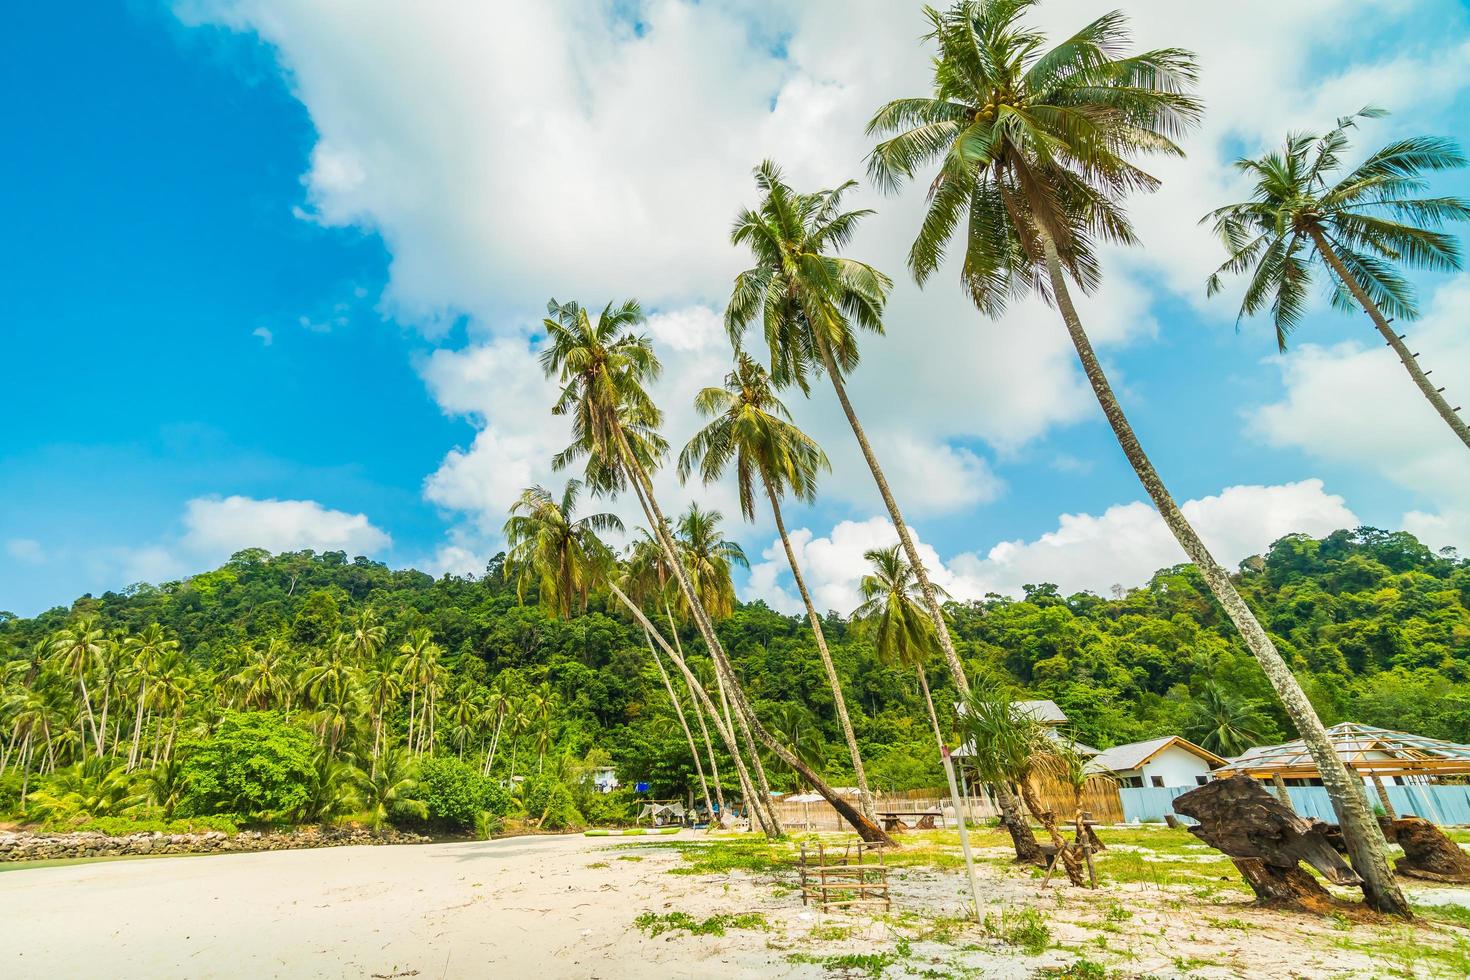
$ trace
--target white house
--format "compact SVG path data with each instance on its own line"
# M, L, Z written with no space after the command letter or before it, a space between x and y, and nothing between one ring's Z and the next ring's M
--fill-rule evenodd
M614 767L598 767L593 774L593 782L597 792L605 794L610 793L621 785L616 777L616 771Z
M1225 764L1227 760L1179 736L1166 736L1118 746L1104 750L1092 759L1089 765L1090 771L1110 773L1125 788L1194 786L1206 784L1213 768Z

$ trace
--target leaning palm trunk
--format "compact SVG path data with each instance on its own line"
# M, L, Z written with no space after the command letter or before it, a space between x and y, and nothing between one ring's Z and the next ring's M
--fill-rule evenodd
M1332 269L1369 316L1380 333L1399 358L1416 385L1440 416L1463 443L1470 448L1470 428L1429 379L1418 363L1417 357L1393 329L1357 279L1343 263L1324 235L1319 231L1312 231L1312 237L1318 249Z
M1053 293L1084 371L1123 451L1171 532L1199 571L1264 672L1312 756L1337 815L1355 871L1362 878L1366 904L1378 911L1410 918L1410 908L1387 863L1385 840L1368 804L1361 781L1352 776L1332 746L1317 713L1264 629L1236 590L1225 570L1217 563L1169 493L1133 431L1114 394L1070 298L1055 244L1043 229L1040 234Z
M917 667L917 672L928 713L938 746L942 751L946 748L929 687L927 683L926 669L921 662Z
M773 517L795 581L804 604L833 696L839 721L846 741L865 815L872 821L876 816L874 803L837 672L828 647L820 619L810 596L787 532L778 499L770 483L763 480L772 509Z
M719 809L719 820L714 822L723 823L728 813L726 809L716 756L705 718L705 712L694 692L686 683L686 687L689 691L690 701L701 729L702 739L705 747L710 768L710 778L714 785L715 799ZM670 632L675 648L682 659L683 653L681 643L671 611L666 600L664 606L670 625ZM742 782L742 793L746 789ZM730 722L727 716L727 727Z
M741 798L745 800L745 805L754 815L762 830L769 822L769 816L761 809L767 798L756 794L756 783L750 781L750 766L742 764L735 770ZM715 670L714 675L714 686L720 694L720 707L725 713L725 727L732 732L738 732L731 717L731 700L725 692L725 683L720 677L720 670ZM684 657L684 645L679 639L679 628L673 619L673 611L669 607L669 599L663 599L663 613L669 620L669 634L673 639L673 647L680 657ZM760 765L760 756L747 733L745 740L745 749ZM714 752L710 751L710 770L714 771ZM725 801L720 798L720 812L725 806ZM704 713L700 712L700 723L704 724ZM716 782L716 792L719 792L719 782ZM694 699L694 691L688 694Z
M969 683L952 642L936 593L873 449L850 401L838 367L825 339L816 330L818 347L823 364L830 378L843 411L852 429L920 586L927 608L934 623L941 648L958 690L963 695L969 692Z
M609 583L610 591L630 612L649 636L653 638L679 669L691 690L703 704L705 710L714 721L717 732L723 741L736 769L743 792L753 785L750 779L733 733L729 727L721 721L718 710L681 655L673 649L648 619L641 608L625 595L616 584ZM761 825L765 829L766 812L747 796L747 803Z
M735 714L743 730L750 733L818 792L867 841L893 845L892 838L839 794L818 774L765 729L737 681L731 665L702 604L694 591L670 537L667 524L653 496L651 481L638 459L623 442L623 458L628 461L652 524L686 601L716 665L717 675L722 673L735 708ZM782 832L773 808L770 814L778 835ZM766 790L765 802L769 805L769 794Z
M663 683L673 705L674 711L684 733L696 770L708 813L713 814L713 806L705 773L698 749L694 740L679 698L666 671L650 636L645 634L646 640L650 653L654 660Z
M1055 813L1050 807L1046 807L1037 796L1029 774L1025 774L1017 782L1027 807L1042 824L1048 835L1070 881L1077 886L1083 885L1082 867L1076 852L1065 840L1058 828Z

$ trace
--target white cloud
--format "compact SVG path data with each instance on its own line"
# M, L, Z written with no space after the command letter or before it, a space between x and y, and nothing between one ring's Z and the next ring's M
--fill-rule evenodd
M1156 570L1186 561L1181 549L1153 508L1142 502L1114 505L1100 515L1061 514L1057 528L1032 541L1017 540L998 543L983 556L966 552L942 564L931 547L920 542L920 551L935 581L958 599L975 599L992 592L1019 596L1023 585L1051 582L1065 594L1087 589L1104 595L1115 583L1128 588L1144 583ZM1279 537L1294 532L1320 535L1359 524L1341 497L1326 492L1320 480L1310 479L1284 485L1230 487L1215 495L1183 503L1183 510L1218 560L1228 568L1250 555L1260 553ZM886 519L874 517L864 522L842 521L823 539L804 528L791 533L795 549L819 609L831 608L847 613L858 604L858 582L868 566L862 556L867 549L895 544L898 536ZM746 594L792 613L801 607L789 580L785 554L778 539L762 553L764 561L753 566Z
M1423 530L1436 545L1470 546L1470 454L1425 400L1390 349L1380 342L1366 314L1341 319L1343 332L1361 337L1328 347L1307 344L1273 360L1281 372L1285 391L1282 400L1262 407L1249 415L1252 430L1270 446L1298 449L1322 460L1368 470L1435 503L1438 514L1415 509L1405 515L1404 526L1418 535ZM1454 404L1470 406L1470 338L1461 327L1470 311L1470 276L1460 276L1440 288L1432 298L1422 322L1398 325L1407 333L1407 342Z
M698 3L650 0L635 5L578 3L405 5L384 0L187 0L176 6L186 23L220 23L271 44L319 134L304 175L305 217L324 224L357 226L380 234L392 258L382 308L435 337L464 313L471 318L472 343L427 359L423 376L446 413L471 415L483 429L468 447L454 448L425 483L425 496L492 537L515 493L528 482L554 482L545 461L565 440L528 347L530 314L550 295L595 305L631 294L664 312L649 325L669 369L656 394L670 417L666 432L676 449L694 428L687 401L696 387L717 382L728 360L715 316L743 259L728 246L728 222L755 197L748 169L764 156L776 158L799 188L828 185L863 174L867 117L888 98L925 92L931 49L917 40L925 25L917 6L880 0ZM1144 280L1162 275L1172 289L1203 303L1201 282L1221 256L1195 217L1242 192L1223 162L1276 141L1292 126L1318 126L1376 93L1408 92L1420 112L1464 86L1459 41L1375 62L1346 60L1407 10L1372 0L1244 0L1226 5L1137 0L1127 5L1140 46L1183 45L1199 52L1208 122L1188 142L1191 159L1151 163L1166 188L1132 203L1145 248L1115 258L1103 292L1080 303L1094 341L1104 349L1150 337L1156 329ZM1001 488L976 446L1004 455L1097 412L1056 315L1036 301L1021 302L998 323L980 319L945 270L922 292L906 279L903 258L922 214L925 179L891 201L860 187L850 203L878 207L849 250L895 276L886 338L868 338L851 393L906 504L918 513L947 513L991 500ZM865 515L876 509L876 494L830 392L792 407L834 461L823 495ZM1034 15L1057 38L1099 13L1092 0L1051 0ZM675 497L674 481L664 473L659 492ZM1319 66L1327 58L1340 67L1326 80ZM727 488L719 505L734 516Z
M5 542L6 554L13 559L28 564L40 564L48 560L45 550L39 541L27 538L12 538Z
M252 332L252 336L260 339L263 346L270 347L273 343L273 332L268 328L262 326L255 328Z
M258 547L277 552L311 549L317 551L345 551L352 555L371 555L391 547L391 537L370 522L364 513L353 514L328 508L315 501L259 499L233 495L226 497L202 497L187 501L183 518L185 531L180 543L185 550L198 556L223 558L243 548Z

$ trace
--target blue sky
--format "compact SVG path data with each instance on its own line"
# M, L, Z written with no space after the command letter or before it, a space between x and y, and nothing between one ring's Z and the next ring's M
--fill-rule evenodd
M0 608L23 614L144 579L158 582L212 566L239 546L339 548L433 571L471 572L496 550L505 504L519 485L558 479L544 463L562 438L530 354L545 299L643 297L669 370L660 389L676 446L692 432L691 391L719 380L726 355L714 317L742 258L723 241L730 217L752 198L748 168L770 154L804 187L862 175L862 119L883 99L924 90L918 15L893 4L857 5L835 38L815 5L620 3L586 17L559 3L512 11L223 0L178 5L104 4L83 19L47 4L13 12L1 62L12 142L0 161L7 381L0 391ZM1251 3L1225 17L1143 2L1128 5L1142 40L1199 49L1211 116L1185 163L1159 165L1166 191L1136 207L1144 247L1109 259L1109 287L1083 309L1136 424L1178 499L1187 500L1223 560L1235 561L1292 528L1320 532L1354 521L1415 530L1434 546L1470 544L1470 467L1360 319L1321 310L1299 332L1292 354L1276 362L1265 323L1236 330L1229 299L1205 303L1201 283L1216 255L1193 221L1235 191L1225 161L1373 100L1398 111L1361 134L1365 145L1406 131L1464 132L1470 19L1459 3L1398 7L1340 0L1281 15L1270 38L1246 29ZM1024 304L999 323L980 320L942 272L922 293L905 280L900 260L921 201L860 193L856 202L881 209L852 249L899 279L885 339L869 339L853 390L916 525L961 596L1047 578L1074 589L1136 584L1151 569L1177 560L1082 384L1053 313ZM826 390L792 407L834 457L824 502L791 515L822 601L845 610L864 549L890 534ZM1469 289L1459 277L1421 277L1426 319L1410 328L1441 379L1470 401ZM735 530L757 565L744 592L790 607L767 522ZM736 516L729 487L682 492L670 477L660 485L675 510L693 496ZM1044 25L1073 26L1104 6L1064 0L1042 5ZM1463 174L1435 186L1470 194Z

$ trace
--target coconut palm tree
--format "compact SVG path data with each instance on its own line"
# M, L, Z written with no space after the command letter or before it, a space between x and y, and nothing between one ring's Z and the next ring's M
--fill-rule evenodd
M756 482L770 504L773 518L809 620L834 701L863 804L870 818L874 816L872 797L839 678L828 647L820 617L811 598L784 521L780 500L788 493L800 501L814 501L818 472L831 469L826 456L818 444L793 424L790 412L777 396L764 369L743 351L736 351L736 364L721 387L704 388L695 397L695 408L710 422L693 437L678 457L678 472L683 480L697 467L706 485L718 481L733 463L743 516L751 522L755 519Z
M136 681L138 688L137 705L131 742L126 771L131 772L137 765L145 709L148 702L149 684L165 660L179 650L179 641L166 637L160 624L153 623L146 626L138 635L130 637L124 641L123 650L128 672Z
M1246 701L1223 689L1217 683L1209 682L1191 700L1189 719L1183 729L1185 736L1201 746L1221 756L1236 756L1253 746L1267 740L1263 732L1264 722L1254 703Z
M431 746L430 731L433 688L436 676L439 672L439 658L441 651L428 629L420 627L411 631L399 648L397 668L410 692L410 711L407 730L408 750L418 753Z
M1425 172L1463 168L1468 162L1453 140L1422 136L1395 141L1374 152L1362 164L1333 182L1357 119L1386 116L1385 110L1369 106L1339 121L1327 134L1291 133L1280 150L1236 161L1235 167L1255 180L1250 200L1213 210L1202 221L1211 221L1231 257L1206 283L1209 296L1222 290L1225 274L1246 273L1250 278L1240 309L1241 318L1269 309L1274 319L1278 349L1285 353L1288 336L1303 316L1315 264L1327 266L1333 304L1344 311L1361 308L1404 365L1417 387L1460 440L1470 448L1470 429L1419 365L1418 358L1390 324L1393 319L1415 319L1419 313L1415 292L1398 267L1454 272L1461 267L1457 240L1438 229L1449 222L1470 220L1470 200L1454 197L1423 197Z
M103 752L103 735L98 726L86 680L88 675L102 670L109 654L109 644L94 616L81 616L57 632L50 643L53 659L61 673L76 679L96 753L99 757Z
M1034 0L963 0L942 11L925 8L932 28L926 38L937 42L932 97L898 99L880 109L869 124L869 133L896 134L878 144L869 157L870 173L880 186L896 188L921 167L937 160L926 216L909 255L910 270L921 284L936 270L952 235L964 234L963 287L978 309L995 316L1015 296L1035 291L1058 307L1081 364L1119 444L1160 514L1250 648L1312 752L1332 801L1370 907L1407 916L1408 906L1386 863L1385 843L1361 787L1332 749L1318 715L1273 643L1169 494L1116 398L1073 304L1068 279L1087 293L1101 281L1094 243L1130 244L1136 240L1122 201L1130 191L1153 189L1159 182L1133 162L1141 154L1182 154L1174 140L1198 119L1202 106L1191 93L1196 67L1192 54L1172 47L1124 56L1130 36L1122 13L1104 15L1049 51L1043 34L1020 21Z
M809 395L808 375L826 371L918 581L957 690L964 691L969 683L953 644L934 588L881 466L848 395L844 378L857 367L859 352L853 325L881 334L883 309L892 280L868 264L831 254L847 244L857 225L871 210L841 211L842 198L855 182L808 194L797 194L783 182L779 167L767 160L755 170L755 180L764 197L757 209L743 209L736 220L731 243L750 247L757 265L737 276L725 314L726 329L737 348L747 324L760 320L772 362L771 377L777 385L795 384Z
M583 484L575 479L567 481L559 500L539 485L526 489L511 509L511 515L504 527L508 548L505 563L506 574L516 580L518 596L523 600L527 585L537 584L540 605L558 619L566 619L585 609L591 588L616 558L597 535L606 530L623 531L622 521L615 515L604 512L575 517Z
M371 662L377 652L386 642L387 628L378 621L376 613L372 607L365 607L352 618L349 625L349 643L359 665Z
M684 734L704 798L704 807L710 814L710 826L714 827L714 802L719 802L719 814L725 814L725 794L720 787L720 769L714 758L714 743L710 741L710 729L704 721L704 714L692 692L689 698L700 723L709 757L717 801L710 800L710 781L704 773L704 764L685 715L681 697L675 689L651 634L644 630L644 639L648 645L648 654L657 668L675 715ZM667 583L663 571L663 555L646 530L629 551L628 560L622 570L622 586L635 602L663 602L667 595Z
M553 300L547 307L551 316L543 321L549 339L540 359L548 377L556 377L563 388L552 412L571 418L573 443L553 461L559 468L585 458L590 484L608 493L631 486L672 569L674 580L736 706L735 715L744 735L753 735L788 764L804 765L763 728L738 683L710 618L697 597L652 486L649 470L668 447L656 431L662 416L644 388L662 369L648 339L632 332L644 319L636 301L629 301L616 309L609 303L595 321L576 303L558 304ZM809 780L866 839L891 842L887 835L811 772ZM769 830L780 831L767 795L762 800Z
M675 593L679 610L684 617L694 619L689 597L695 597L709 620L716 621L732 616L736 599L731 568L736 565L748 568L748 560L739 544L725 538L719 528L724 518L719 511L703 510L692 502L687 512L680 517L673 540L691 586L689 595ZM749 767L755 774L760 800L768 804L772 800L763 760L747 728L741 731ZM717 670L716 677L728 724L729 720L729 692L722 673ZM678 644L678 632L670 610L669 617L670 630ZM773 822L776 818L773 812L767 815ZM732 679L730 685L738 685L738 679Z
M274 637L266 641L263 647L251 648L247 654L245 663L236 679L240 701L244 707L259 710L268 710L287 696L292 686L292 679L290 675L290 647L283 638Z
M375 772L360 784L359 793L370 824L375 831L380 830L384 823L397 817L412 817L423 819L427 817L427 806L414 795L418 785L415 777L413 756L406 749L395 749L384 753Z
M901 546L895 545L885 549L871 549L863 555L872 570L860 580L860 592L863 602L851 615L858 634L871 638L876 653L883 662L900 665L916 670L939 750L943 751L946 745L927 681L926 661L939 649L936 631L923 606L923 598L912 567L901 554ZM936 594L947 599L947 593L936 587Z
M373 736L369 776L375 774L377 761L386 744L385 721L387 714L399 701L403 686L403 677L390 650L379 650L375 662L366 674L365 691Z

